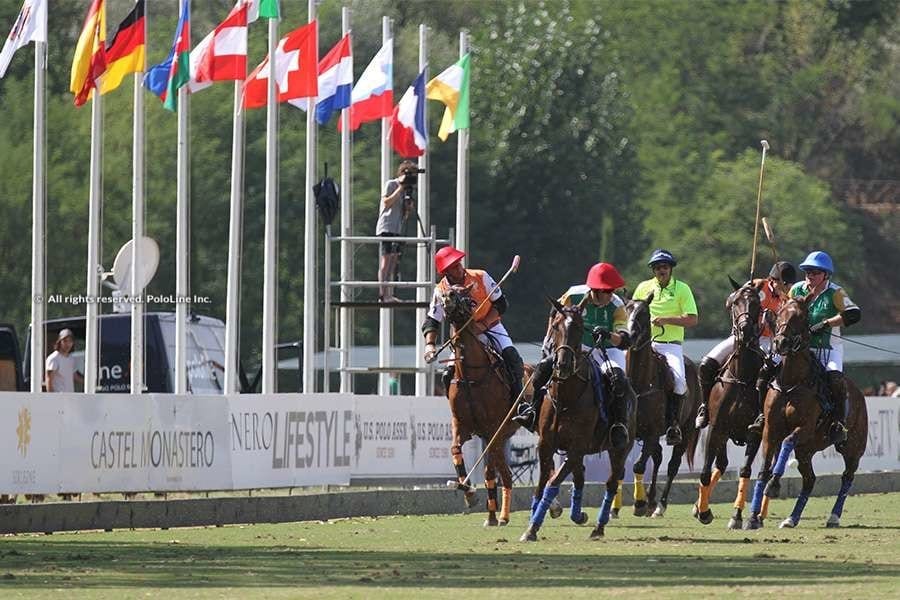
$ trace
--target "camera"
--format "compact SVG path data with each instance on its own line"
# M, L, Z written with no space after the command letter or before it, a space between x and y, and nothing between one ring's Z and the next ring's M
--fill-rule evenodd
M416 185L418 174L425 173L425 169L414 167L408 167L410 168L403 169L400 184L405 188L410 188Z

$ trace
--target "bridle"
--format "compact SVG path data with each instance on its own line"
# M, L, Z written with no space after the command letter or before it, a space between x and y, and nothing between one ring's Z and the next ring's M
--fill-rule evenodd
M637 352L641 351L651 344L652 339L649 333L649 317L645 328L638 318L639 309L649 312L649 303L642 300L634 299L625 307L628 314L626 327L631 341L630 350ZM644 304L644 308L638 309L638 303ZM637 344L635 340L640 340Z
M570 342L568 343L555 343L552 378L557 381L565 381L573 375L586 382L588 378L586 374L581 374L586 363L585 353L581 349L581 336L584 328L581 313L581 305L574 307L564 307L562 311L558 311L559 315L553 326L554 330L560 337L560 342ZM580 332L573 332L572 328L577 326L575 319L580 319ZM571 357L571 368L567 368L569 364L565 357ZM576 337L574 333L580 333L573 343L571 338Z
M732 334L737 344L750 350L759 352L759 338L762 332L759 315L760 304L758 300L758 293L755 287L749 285L745 285L734 292L727 302L731 313L732 321Z
M785 355L795 354L807 348L809 344L809 330L806 324L805 312L797 301L792 299L787 301L779 311L775 334L773 341L773 349L780 354Z

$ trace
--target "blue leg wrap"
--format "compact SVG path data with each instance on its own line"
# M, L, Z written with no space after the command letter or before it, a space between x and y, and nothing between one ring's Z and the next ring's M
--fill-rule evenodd
M839 517L842 515L844 504L852 484L852 480L844 480L839 491L833 508L832 513Z
M574 488L572 492L570 511L571 518L575 520L579 518L582 512L582 507L583 489Z
M808 501L809 497L808 493L801 492L796 501L795 506L791 514L791 518L795 524L799 522L803 511Z
M780 477L784 474L789 457L795 446L795 441L792 437L788 437L784 441L773 469L773 475L776 477Z
M532 498L531 509L531 513L533 516L538 507L540 502L540 498L538 497L534 497Z
M766 482L762 480L757 480L754 490L751 505L751 515L758 515L761 511L761 507L764 490Z
M547 512L551 504L558 494L560 490L559 486L546 486L543 495L534 513L533 513L530 521L532 525L539 527L541 526L545 518Z
M608 523L610 516L610 511L613 500L615 496L615 492L611 492L607 490L602 501L598 515L598 525L604 526Z

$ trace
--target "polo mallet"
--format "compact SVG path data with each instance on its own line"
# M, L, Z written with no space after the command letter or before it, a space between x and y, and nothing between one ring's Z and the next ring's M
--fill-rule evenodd
M761 219L765 235L770 245L773 255L773 260L777 263L779 259L778 257L774 234L768 222L766 217L764 217Z
M434 362L439 354L455 340L460 334L464 330L473 322L475 316L485 303L489 301L493 292L500 287L511 274L517 272L520 262L520 255L515 255L508 271L503 276L494 286L486 296L473 311L471 316L461 328L438 348L435 351L428 363Z
M765 140L761 140L762 151L762 155L759 178L757 203L756 208L756 212L752 250L750 272L750 279L753 279L755 272L756 251L760 218L761 202L761 197L763 181L764 169L766 154L769 148L769 143Z
M522 389L518 396L494 434L485 447L482 453L471 467L465 479L461 483L457 480L447 480L446 484L449 489L457 489L466 492L475 492L475 487L469 483L469 480L476 469L484 459L486 455L493 445L519 405L522 398L536 371L533 371L531 375L523 382Z

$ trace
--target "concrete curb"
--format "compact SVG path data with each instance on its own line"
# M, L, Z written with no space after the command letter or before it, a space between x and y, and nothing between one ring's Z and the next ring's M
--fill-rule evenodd
M0 505L0 533L44 533L64 531L148 528L167 528L256 523L276 523L366 516L452 514L465 512L461 493L444 489L421 490L343 491L329 493L289 496L206 498L196 499L79 502L9 505ZM853 494L900 492L900 472L857 473L852 490ZM693 503L697 497L697 482L681 480L674 483L670 494L669 505ZM834 496L840 487L840 475L824 475L817 478L813 496ZM737 492L737 480L720 481L713 495L712 502L730 502ZM513 510L527 510L531 505L532 487L516 487L513 494ZM605 486L589 484L585 486L584 507L598 507ZM794 498L801 488L800 477L783 478L782 498ZM633 485L625 483L623 493L626 505L632 505ZM565 484L559 498L564 507L569 503L571 485ZM485 491L479 488L475 511L483 510Z

